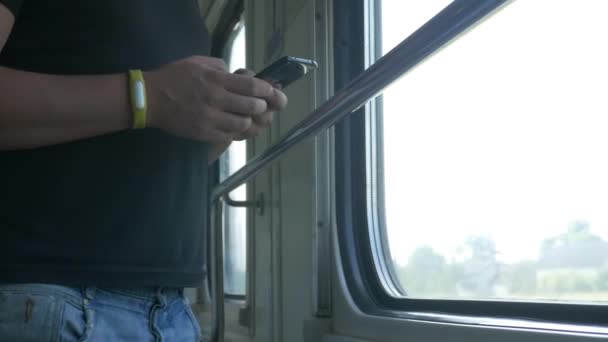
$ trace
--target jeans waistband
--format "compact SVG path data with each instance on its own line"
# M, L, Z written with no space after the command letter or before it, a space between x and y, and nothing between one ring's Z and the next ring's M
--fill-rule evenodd
M153 287L131 288L123 288L101 287L94 287L95 289L109 292L121 295L129 296L134 297L145 300L154 300L160 296L172 297L183 296L184 292L182 288L164 287ZM90 289L91 287L85 287L84 290L87 291L87 288Z

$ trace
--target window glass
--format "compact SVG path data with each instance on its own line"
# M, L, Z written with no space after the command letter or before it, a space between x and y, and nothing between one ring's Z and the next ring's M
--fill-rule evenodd
M233 207L226 205L224 209L224 216L223 221L224 225L225 275L225 293L231 295L245 295L246 291L247 237L247 209L243 207ZM224 180L245 165L247 158L246 141L235 141L220 158L220 181ZM231 72L246 67L246 56L245 25L240 25L234 32L233 39L227 54L228 65ZM247 197L246 185L242 185L230 193L230 198L237 201L245 201Z
M394 270L407 296L422 298L463 298L608 302L608 85L608 47L606 43L608 0L535 0L513 2L407 74L384 93L383 131L384 185L386 228L388 246ZM388 51L451 1L383 0L381 15L383 52Z

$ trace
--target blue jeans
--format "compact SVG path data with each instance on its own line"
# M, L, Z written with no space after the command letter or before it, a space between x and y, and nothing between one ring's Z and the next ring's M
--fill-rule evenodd
M156 288L126 289L95 287L86 287L80 288L41 284L20 284L16 285L0 285L0 341L5 342L55 342L88 341L113 342L152 342L192 342L200 340L200 328L196 319L182 290L173 288Z

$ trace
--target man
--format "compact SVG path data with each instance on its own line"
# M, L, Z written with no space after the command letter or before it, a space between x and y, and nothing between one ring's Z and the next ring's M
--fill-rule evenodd
M0 0L0 341L196 341L201 332L180 289L201 286L204 278L204 240L207 217L207 161L213 161L233 140L253 137L270 124L273 111L284 109L287 99L283 93L248 73L230 74L221 60L207 57L209 42L196 0L53 0Z

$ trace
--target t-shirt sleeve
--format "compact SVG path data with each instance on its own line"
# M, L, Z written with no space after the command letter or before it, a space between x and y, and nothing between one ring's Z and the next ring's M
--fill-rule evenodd
M0 0L0 4L5 6L7 8L16 16L23 1L24 0Z

